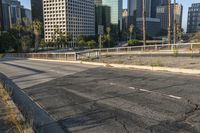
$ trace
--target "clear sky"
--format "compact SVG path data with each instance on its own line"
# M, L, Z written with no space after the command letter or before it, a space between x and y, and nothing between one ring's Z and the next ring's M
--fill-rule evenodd
M200 3L200 0L177 0L177 2L182 4L183 6L184 11L183 12L183 28L186 29L187 23L187 17L188 11L188 7L191 6L192 3ZM30 4L30 0L20 0L22 4L23 5L27 8L31 9L29 8L31 8ZM127 0L123 0L124 5L123 6L125 9L127 6Z

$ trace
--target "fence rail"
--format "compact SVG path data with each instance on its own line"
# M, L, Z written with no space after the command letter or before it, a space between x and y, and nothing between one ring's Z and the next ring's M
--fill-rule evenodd
M9 57L26 58L45 59L58 60L60 60L73 61L86 59L89 58L98 58L99 56L99 51L95 50L88 50L86 51L79 52L63 53L10 53L5 56Z
M200 53L200 43L185 43L183 44L175 44L169 45L171 44L155 45L140 46L124 47L111 48L93 49L79 52L61 53L56 52L54 53L11 53L7 54L7 57L11 57L28 58L42 59L61 60L66 60L71 61L82 60L90 58L97 58L101 56L102 55L108 55L127 54L172 54L176 53L181 54L195 54Z
M103 54L107 54L120 53L139 53L152 52L156 52L160 51L164 53L166 52L173 53L174 51L187 52L199 52L200 48L200 43L182 43L180 44L168 44L154 45L138 46L123 47L111 48L94 49L94 50L98 50L99 51Z

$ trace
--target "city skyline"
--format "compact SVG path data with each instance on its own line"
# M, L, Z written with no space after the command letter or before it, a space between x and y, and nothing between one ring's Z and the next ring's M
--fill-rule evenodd
M200 3L200 1L198 0L189 0L191 1L185 0L177 0L177 3L181 3L183 6L183 22L182 26L186 32L187 26L187 19L188 11L188 7L190 7L192 3ZM30 0L20 0L22 4L23 5L27 8L31 9L29 8L31 8L30 4ZM123 8L127 8L127 0L123 0Z

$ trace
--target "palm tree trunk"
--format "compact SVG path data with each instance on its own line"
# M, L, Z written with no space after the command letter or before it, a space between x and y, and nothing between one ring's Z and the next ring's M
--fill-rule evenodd
M39 44L39 34L35 34L35 52L37 52Z
M174 46L176 43L176 0L174 0Z
M145 4L145 0L142 0L142 10L143 24L143 42L144 48L145 50L146 42L146 17Z
M168 0L168 43L170 47L171 41L171 0Z

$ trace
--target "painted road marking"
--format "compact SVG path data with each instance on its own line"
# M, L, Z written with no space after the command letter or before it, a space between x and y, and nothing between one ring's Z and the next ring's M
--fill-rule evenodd
M136 90L136 88L134 87L129 87L129 89Z
M138 89L141 91L146 92L151 92L149 93L153 92L145 89Z
M166 97L172 98L175 99L180 100L183 98L178 96L173 95L169 95L158 92L152 91L145 89L140 89L133 87L128 87L129 89L143 91L141 92L155 93L162 95ZM114 86L118 84L111 82L111 83L109 84Z
M166 95L172 98L178 99L179 100L183 98L181 97L180 97L172 95Z
M118 85L116 83L112 83L111 81L110 85Z

